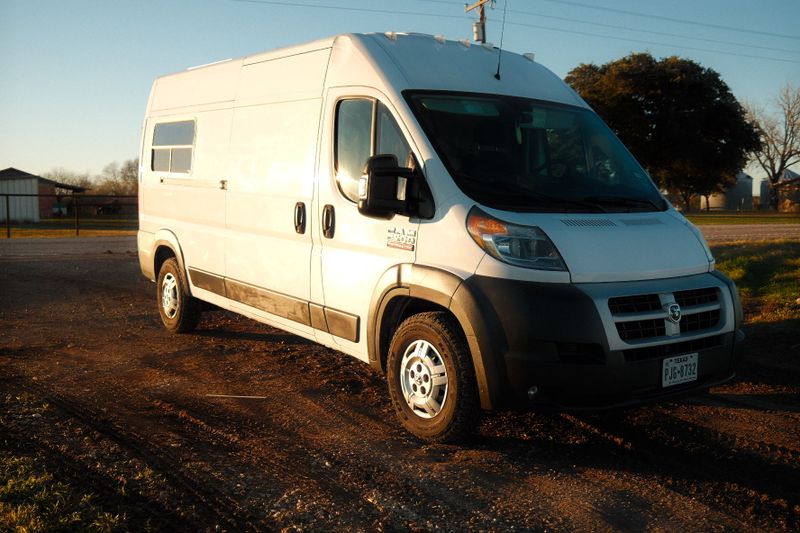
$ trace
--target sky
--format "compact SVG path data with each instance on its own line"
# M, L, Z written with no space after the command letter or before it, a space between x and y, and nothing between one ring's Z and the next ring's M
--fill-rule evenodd
M437 34L455 40L471 38L476 13L465 13L463 0L282 0L0 0L0 169L14 167L37 175L58 168L94 175L111 162L137 157L141 125L153 79L194 66L343 33L403 31ZM739 100L767 107L784 84L800 85L800 0L676 0L669 2L650 0L497 0L494 9L487 9L487 40L517 53L534 52L536 60L562 77L581 63L603 64L634 52L646 51L659 58L678 54L717 71Z

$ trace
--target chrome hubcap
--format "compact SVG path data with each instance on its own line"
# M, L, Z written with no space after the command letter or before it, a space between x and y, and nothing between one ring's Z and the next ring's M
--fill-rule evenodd
M400 367L401 386L404 398L407 404L416 415L422 418L433 418L443 409L447 398L448 378L443 359L433 345L423 340L419 340L410 344L403 356Z
M163 279L161 289L161 305L166 316L171 319L177 315L179 299L178 294L178 287L177 280L172 273L167 273Z

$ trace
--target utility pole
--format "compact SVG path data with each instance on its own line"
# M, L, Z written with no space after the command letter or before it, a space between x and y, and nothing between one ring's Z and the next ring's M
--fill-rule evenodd
M480 0L471 5L465 5L465 12L469 12L479 8L479 20L473 23L473 40L483 43L486 43L486 36L485 25L486 21L485 10L485 5L491 2L492 7L494 4L494 0Z

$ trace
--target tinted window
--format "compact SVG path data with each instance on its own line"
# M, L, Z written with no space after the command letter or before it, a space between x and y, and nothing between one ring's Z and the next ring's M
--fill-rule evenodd
M155 127L153 142L153 146L193 145L194 139L194 121L183 121L179 122L157 124Z
M410 93L406 94L417 118L459 187L474 200L487 206L514 211L607 212L652 211L666 209L667 205L646 173L597 115L587 109L507 96L448 93Z
M192 148L172 148L170 170L172 172L187 173L191 170Z
M182 121L178 122L155 124L152 147L151 169L155 171L179 173L189 173L191 169L195 129L195 121Z
M408 145L398 125L388 110L384 105L380 104L379 107L377 121L377 146L375 154L392 154L396 156L398 161L399 166L411 166L409 159L411 153Z
M378 154L392 154L396 156L400 166L411 166L413 156L398 124L384 105L371 99L348 99L340 102L337 109L336 128L336 175L340 190L349 200L358 201L358 183L370 156Z
M337 109L336 130L336 148L335 161L337 182L342 193L349 199L353 201L358 201L358 182L367 161L371 153L372 135L373 101L366 99L348 99L340 102Z
M160 171L169 172L170 166L170 149L153 149L152 166L152 170L156 171Z

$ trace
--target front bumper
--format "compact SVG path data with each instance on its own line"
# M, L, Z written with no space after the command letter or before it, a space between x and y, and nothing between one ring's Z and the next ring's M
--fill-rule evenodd
M744 335L741 329L741 309L733 283L718 272L698 275L650 281L569 285L525 282L476 276L465 281L465 288L492 307L481 311L496 350L485 363L493 365L499 378L492 393L495 406L523 406L546 405L569 408L600 408L622 406L671 397L709 388L733 378L740 357ZM662 388L662 365L665 358L689 353L698 353L697 381ZM686 304L684 325L661 326L669 318L657 305L666 301L675 302L676 298ZM614 301L641 301L646 295L655 300L656 306L646 311L615 308Z

